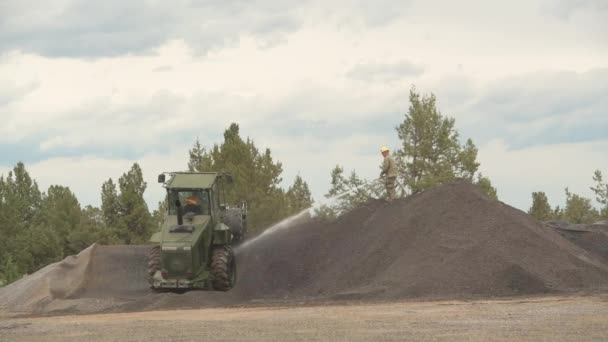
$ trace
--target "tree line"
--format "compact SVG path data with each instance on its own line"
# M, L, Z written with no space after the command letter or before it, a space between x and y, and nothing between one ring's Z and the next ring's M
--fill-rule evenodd
M58 261L69 255L75 254L95 242L102 244L144 244L159 227L164 218L167 206L166 200L160 201L157 209L151 212L143 198L147 187L141 167L136 162L117 180L109 179L101 185L101 207L82 206L73 192L67 186L53 185L45 192L41 191L36 181L29 175L24 164L20 162L5 176L0 176L0 286L7 284L50 263ZM191 171L222 171L232 173L236 183L226 189L227 203L248 202L250 214L249 231L254 234L275 222L312 206L313 200L307 183L299 175L286 190L281 187L283 170L281 162L273 160L270 149L260 150L250 138L243 139L240 135L238 124L234 123L224 132L224 141L209 148L203 147L197 139L189 152L187 169ZM180 171L180 167L176 166L174 171Z
M604 180L602 172L597 169L591 179L596 183L590 188L596 197L596 201L599 206L599 209L594 206L591 199L590 199L571 192L565 187L566 202L564 207L557 206L552 208L545 193L541 191L532 193L532 204L528 211L528 213L540 221L565 221L576 224L587 224L599 221L608 221L608 185Z
M115 181L110 178L101 185L101 207L87 206L82 207L75 195L68 187L53 184L45 193L40 190L35 180L30 177L23 163L19 162L7 176L0 175L0 282L0 286L11 282L27 273L31 273L50 263L76 253L95 242L103 244L143 244L158 229L166 214L167 200L159 201L157 210L150 211L143 197L147 187L141 167L135 163ZM403 196L419 193L434 186L459 179L471 182L490 198L498 200L497 191L489 179L479 172L478 150L472 140L468 139L462 143L453 118L444 116L437 108L435 94L419 94L413 86L409 95L410 105L401 123L394 128L401 145L392 151L398 166L398 192ZM283 164L273 158L270 148L259 149L251 138L242 138L238 123L233 123L224 131L223 142L204 147L197 138L188 153L187 171L230 172L236 181L226 189L225 198L229 205L247 201L250 215L249 230L254 235L272 224L312 206L314 202L307 182L298 175L290 186L283 188ZM382 183L363 179L353 170L347 173L339 163L330 171L330 187L325 197L329 200L315 210L321 218L332 219L368 201L385 195ZM595 209L590 200L566 190L566 206L551 208L544 192L534 192L530 214L541 221L561 219L576 223L587 223L608 218L608 187L599 170L593 176L596 185L592 188L602 209Z

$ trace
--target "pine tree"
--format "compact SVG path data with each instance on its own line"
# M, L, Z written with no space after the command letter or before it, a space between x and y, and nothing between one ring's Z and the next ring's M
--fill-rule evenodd
M208 150L201 146L197 139L189 153L189 159L188 166L191 171L202 171L227 172L233 175L234 184L225 186L225 202L231 204L247 201L249 208L249 231L254 233L289 215L287 194L280 186L283 169L281 163L273 159L270 149L260 150L251 138L243 139L240 134L240 126L233 122L224 133L224 141L220 144L216 144Z
M123 174L118 181L118 191L115 184L111 178L102 185L102 204L101 211L106 229L101 236L108 241L120 241L120 243L129 244L143 243L147 242L153 229L153 220L143 196L147 186L146 182L143 179L143 174L139 165L135 162L129 171ZM108 235L108 231L112 231L114 236Z
M569 222L577 224L584 223L591 223L595 222L598 218L599 214L596 209L592 205L590 199L571 193L567 188L565 189L566 195L566 206L563 211L562 217Z
M197 138L192 149L189 150L189 155L188 170L192 172L192 171L201 172L209 172L212 168L212 161L211 157L204 147L200 143L199 139Z
M111 228L116 228L119 223L119 213L120 207L118 194L116 186L111 177L108 181L104 182L102 186L101 195L102 206L101 207L105 224L107 226Z
M76 197L69 188L56 185L52 185L48 190L47 194L43 199L41 211L41 220L40 227L43 229L49 229L55 232L61 246L58 256L63 257L79 251L69 248L69 242L68 237L79 228L81 217L81 207Z
M5 181L4 192L6 207L6 219L5 223L10 223L14 230L21 231L34 223L40 210L42 199L42 195L37 184L30 176L23 163L19 162L8 175Z
M300 175L296 176L296 177L292 186L290 186L286 194L288 202L289 210L289 214L295 214L300 212L305 209L312 207L314 202L310 191L308 185L302 178Z
M10 254L5 252L6 253L0 254L0 287L10 283L18 279L22 274L19 267Z
M433 186L447 182L457 178L463 178L472 181L474 176L480 164L476 160L478 150L469 138L464 145L460 145L458 132L454 129L455 119L444 117L436 107L436 99L433 94L420 96L413 87L410 91L410 108L403 121L397 128L398 136L402 143L401 149L397 151L396 156L402 182L413 194Z
M152 230L154 232L159 231L162 224L168 212L168 200L165 195L165 200L158 202L158 208L152 212L152 219L153 223Z
M71 232L68 237L68 248L75 253L89 246L93 243L105 244L105 245L121 243L115 235L115 231L106 226L102 210L98 208L87 205L81 212L81 219L77 229Z
M591 190L595 193L597 202L602 206L600 210L600 218L604 220L608 220L608 184L604 182L602 174L600 170L596 170L594 174L593 179L596 183L594 187L591 187Z
M344 167L337 165L331 172L331 187L325 195L326 198L331 200L331 203L326 206L322 211L318 211L317 215L323 212L323 216L335 217L351 210L356 207L361 205L374 196L372 189L366 181L358 176L353 169L348 177L344 175Z
M532 192L532 205L528 211L528 213L536 219L541 222L550 220L555 219L555 214L550 205L547 198L546 194L543 192Z
M496 188L492 186L490 179L479 174L476 182L475 183L485 195L492 199L497 200L498 200L497 192Z
M23 163L19 162L0 183L1 192L0 223L0 232L2 237L0 244L4 257L11 256L11 262L6 264L7 272L21 274L35 270L47 259L53 259L57 243L56 235L49 229L43 230L39 229L42 195L37 184L30 176Z
M135 162L130 170L119 178L118 185L119 183L120 193L118 197L119 215L117 234L119 238L127 244L145 243L149 239L152 229L152 219L145 201L143 197L147 184L143 179L143 174L139 165Z
M7 197L8 191L4 176L0 176L0 236L3 238L0 238L0 286L3 286L17 279L22 273L21 269L11 254L12 250L8 247L13 245L15 239L15 235L9 235L9 231L12 231L12 226L9 221L10 207L11 203L7 202Z

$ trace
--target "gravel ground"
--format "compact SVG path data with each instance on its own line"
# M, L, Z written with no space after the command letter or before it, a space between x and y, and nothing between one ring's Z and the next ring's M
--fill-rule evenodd
M206 341L394 341L413 340L452 341L456 340L479 341L604 341L608 340L608 295L585 297L554 297L484 301L403 302L399 303L277 307L159 311L34 318L6 318L0 321L0 341Z

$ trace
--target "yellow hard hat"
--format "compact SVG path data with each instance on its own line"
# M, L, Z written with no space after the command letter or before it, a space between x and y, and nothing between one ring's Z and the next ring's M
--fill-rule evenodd
M389 151L388 147L384 146L381 148L381 152L384 152Z

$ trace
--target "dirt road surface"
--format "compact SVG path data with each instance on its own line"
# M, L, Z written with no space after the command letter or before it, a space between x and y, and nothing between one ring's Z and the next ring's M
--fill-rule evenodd
M142 312L32 318L5 318L0 321L0 341L284 341L394 341L415 340L452 341L456 340L479 341L507 340L516 341L608 341L608 295L587 297L554 297L484 301L400 302L396 303L246 308L233 308Z

